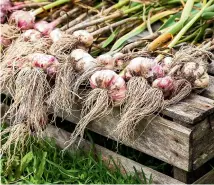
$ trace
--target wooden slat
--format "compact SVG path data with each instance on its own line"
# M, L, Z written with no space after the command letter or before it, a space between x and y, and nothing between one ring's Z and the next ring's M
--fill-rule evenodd
M164 110L161 112L165 115L177 121L189 124L196 124L203 120L209 115L214 113L214 77L210 76L210 85L202 94L202 95L193 94L193 93L188 97L180 102L174 105L172 105L168 107Z
M188 183L188 172L185 171L176 167L173 167L173 177L176 179L185 183Z
M204 91L201 95L197 95L192 93L190 96L178 103L174 105L168 107L164 110L161 112L165 115L177 121L182 122L188 124L196 124L204 119L210 114L214 113L214 77L210 75L210 86L206 89Z
M158 116L154 119L151 122L147 127L148 122L144 120L139 123L136 129L136 135L139 136L134 142L130 140L124 143L126 145L164 161L177 167L187 171L191 169L189 154L189 142L190 138L191 130L185 127L174 122L169 121ZM114 114L101 119L102 120L95 121L88 125L89 129L104 136L109 137L115 140L117 140L118 135L113 131L116 126L118 122L117 114L119 110L115 109ZM75 117L72 116L68 117L64 118L74 123L77 123L79 114L75 111ZM145 125L147 128L144 133L141 132L145 129ZM59 112L59 117L61 114ZM63 114L66 116L66 113Z
M101 153L103 160L108 160L110 156L111 157L116 161L118 161L120 165L122 165L125 170L129 173L132 174L135 172L133 166L139 173L143 168L144 173L149 180L150 175L152 175L153 183L156 184L183 184L183 183L168 176L154 170L150 168L140 164L136 162L109 150L96 144L95 145L96 152L97 152ZM66 146L65 142L69 139L70 133L67 132L61 129L59 129L53 126L49 125L46 129L45 133L46 132L48 136L55 139L58 145L62 148ZM84 140L83 140L80 147L87 151L90 150L91 145L88 141Z
M192 136L192 143L193 157L192 156L193 162L193 169L196 169L214 157L214 114L210 116L205 120L199 124L193 129Z
M213 170L209 172L199 179L192 184L214 184L214 170Z
M163 115L164 114L176 120L191 124L194 124L205 119L207 115L214 113L214 100L198 95L194 94L191 94L189 97L183 100L177 104L171 106L163 110Z

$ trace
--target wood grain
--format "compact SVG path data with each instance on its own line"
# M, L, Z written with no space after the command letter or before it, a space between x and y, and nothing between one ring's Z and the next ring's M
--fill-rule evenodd
M135 173L133 166L139 173L143 170L148 180L150 177L150 175L152 175L153 183L156 184L185 184L181 182L170 177L138 163L125 157L107 149L96 144L95 145L96 152L101 153L103 160L108 160L111 156L114 160L114 161L121 165L125 171L129 173L130 174L134 174L134 171ZM47 136L55 139L57 144L63 149L66 145L66 141L69 139L70 133L65 131L61 129L59 129L54 126L49 125L46 129L45 131ZM80 147L87 151L89 151L91 147L91 145L88 141L84 140L83 141ZM73 149L74 148L70 149L73 150Z
M188 172L185 171L176 167L173 167L173 174L174 178L180 181L186 183L190 183L188 181L189 179Z
M186 123L193 124L197 123L201 121L207 117L205 116L207 116L214 113L214 100L198 95L192 93L191 95L177 104L170 106L164 110L163 111L162 113L176 120L178 120Z
M192 151L193 157L192 155L193 165L193 169L197 169L198 168L209 160L213 158L214 156L214 115L211 115L211 116L199 124L193 129L192 136L193 137L192 142Z
M135 132L136 137L134 142L132 138L122 144L132 147L137 150L159 159L187 171L191 169L191 166L189 152L189 142L190 138L191 130L181 125L176 123L157 116L156 118L152 120L147 127L148 120L142 120L138 125ZM118 138L118 134L113 131L116 126L118 122L117 114L118 116L118 110L114 109L113 114L99 120L93 122L89 124L87 128L106 137L109 137L115 140ZM76 111L75 116L66 116L66 113L64 113L65 119L74 123L77 123L79 114L78 115ZM147 126L146 130L142 133L146 126ZM60 112L58 116L61 116Z
M214 184L214 170L213 170L209 172L199 179L192 184Z

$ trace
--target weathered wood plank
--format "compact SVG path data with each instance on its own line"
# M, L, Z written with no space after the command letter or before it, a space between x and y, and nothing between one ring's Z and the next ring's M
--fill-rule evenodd
M188 183L188 172L187 172L176 167L173 167L173 177L178 180L185 183Z
M196 169L214 157L214 114L199 124L194 127L192 134L192 150L193 158L192 156L193 162L193 169Z
M182 121L190 124L194 124L199 122L206 118L206 116L211 114L214 113L214 100L198 95L194 94L191 94L189 97L183 100L177 104L171 106L163 110L163 115L164 114L176 120Z
M183 170L176 167L173 167L173 177L178 180L187 184L191 184L206 174L207 172L206 166L201 166L201 167L197 169L190 172L187 172Z
M210 86L200 95L193 94L193 93L188 97L177 104L168 107L164 110L161 112L165 115L166 115L175 120L189 124L195 124L201 121L206 118L207 115L214 113L214 77L210 75Z
M213 170L209 172L199 179L192 184L214 184L214 170Z
M102 157L104 160L108 160L110 156L111 157L121 165L128 173L132 174L135 172L133 166L139 173L143 169L144 172L147 178L149 178L151 174L152 175L153 183L156 184L183 184L183 183L168 176L154 170L150 168L140 164L136 162L109 150L96 144L95 145L96 152L102 153ZM45 133L46 132L48 136L55 139L58 145L63 149L66 145L66 141L69 139L70 133L67 132L61 129L59 129L53 126L49 125L46 129ZM81 147L87 151L91 148L91 144L87 141L83 140L80 147Z
M171 121L169 121L158 116L152 120L147 127L148 121L144 120L141 121L136 129L136 139L134 143L133 140L126 141L124 144L154 157L164 161L177 167L187 171L192 169L191 168L189 148L189 142L190 138L191 130L183 126ZM119 110L115 109L113 114L99 120L95 121L88 125L89 129L104 136L109 137L117 141L118 134L113 131L116 126L118 122L117 114ZM75 116L70 116L65 117L65 119L74 123L77 123L79 114L75 111ZM142 133L146 126L147 126L146 130ZM61 114L59 112L59 117ZM63 114L66 116L66 113Z

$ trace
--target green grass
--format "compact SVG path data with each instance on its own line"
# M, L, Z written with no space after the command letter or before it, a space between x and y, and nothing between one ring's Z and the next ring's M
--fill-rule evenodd
M115 165L113 169L108 169L108 164L101 159L101 155L96 155L92 150L85 152L80 150L75 152L68 152L62 153L60 149L56 147L53 141L47 140L40 140L30 137L23 153L17 152L15 158L12 163L8 167L7 162L8 157L4 154L1 158L1 183L7 184L11 183L28 184L28 183L35 184L45 184L49 183L58 184L101 184L105 183L110 184L144 184L151 183L151 179L146 179L144 173L140 174L143 179L142 181L136 173L133 175L121 173L120 168Z

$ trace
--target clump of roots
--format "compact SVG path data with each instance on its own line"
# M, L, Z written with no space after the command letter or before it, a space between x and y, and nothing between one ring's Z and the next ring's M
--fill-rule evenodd
M24 150L24 148L27 142L28 142L28 138L30 134L30 125L24 124L26 123L20 123L22 124L12 125L4 130L0 133L1 139L1 143L3 143L1 149L1 154L6 155L7 155L8 160L7 161L7 167L9 168L11 164L14 160L15 155L17 152L18 150L21 154Z
M7 67L8 63L13 63L13 61L15 61L19 60L23 57L27 56L28 54L37 53L47 53L47 49L49 48L50 42L49 44L49 39L45 38L38 39L38 40L33 42L29 41L26 42L22 36L21 36L15 40L6 50L4 54L2 56L2 62L5 67L6 65Z
M14 95L13 97L14 101L7 112L4 117L10 118L11 122L11 125L16 125L20 124L25 123L30 126L31 129L37 131L41 131L42 129L45 125L47 121L47 107L45 104L45 100L50 88L46 78L46 74L41 70L37 68L26 67L22 69L21 69L17 76L17 77L15 81L15 88Z
M86 71L84 71L81 75L80 73L76 79L75 83L73 84L72 91L74 96L73 97L73 102L75 102L75 98L78 97L80 99L84 99L80 96L82 96L80 90L84 90L86 89L80 89L82 85L83 86L87 88L89 84L89 80L92 75L93 74L95 74L93 73L101 68L98 67L96 68L92 68ZM83 91L84 96L85 94L85 92ZM87 89L85 90L87 91Z
M104 89L97 88L90 91L90 93L85 96L87 96L84 102L83 101L83 106L81 114L80 120L77 124L75 129L71 136L69 142L68 140L69 144L66 148L70 146L75 143L75 142L78 138L78 136L82 137L80 138L78 146L79 146L84 134L84 131L86 127L90 122L94 120L99 119L106 116L110 114L112 110L111 106L112 102L111 99L108 94L108 90Z
M38 134L42 131L47 122L47 107L44 103L47 94L49 89L49 85L46 79L44 72L36 68L26 67L21 69L17 76L15 83L15 90L13 98L14 100L9 109L4 116L3 119L10 119L10 127L1 133L1 135L9 134L8 138L5 138L6 140L5 144L2 147L2 152L6 152L13 160L13 155L18 149L17 147L19 143L20 145L19 151L22 150L26 142L26 138L30 133L35 132ZM9 151L12 143L14 145L13 154Z
M189 74L183 73L183 69L184 69L186 64L190 63L194 63L197 67L196 69L198 69L200 75L200 69L202 70L203 68L204 72L206 72L208 67L208 61L212 58L214 58L214 54L202 48L195 47L191 46L185 46L180 49L180 50L176 52L174 57L170 72L169 73L170 76L174 76L176 78L184 78L188 80L188 81L192 83L193 82L200 76L198 76L194 74L195 70L189 71Z
M208 63L207 59L209 58L213 58L214 56L214 54L202 48L191 46L187 45L180 48L180 50L176 52L173 61L173 65L175 65L192 61L195 62L202 64L207 65Z
M17 27L11 25L5 24L0 24L1 36L5 37L4 38L12 40L17 38L19 37L21 32L20 31Z
M142 77L134 77L129 80L129 81L127 85L127 94L125 100L125 104L121 112L121 117L119 122L115 130L118 134L118 140L122 142L123 142L131 138L133 138L135 129L139 121L159 111L163 108L164 101L164 97L162 92L159 89L150 87L147 83L146 79Z
M64 34L60 39L52 44L49 50L50 53L55 56L59 59L62 60L67 59L68 55L70 55L71 52L75 49L77 49L79 44L80 44L79 40L71 35Z
M9 93L12 97L14 94L14 87L15 77L17 73L10 68L1 68L0 71L0 89L2 93L7 93L5 94Z
M73 94L72 91L72 87L76 80L77 73L74 71L72 62L70 61L68 61L64 63L60 65L59 65L56 76L55 81L55 85L52 91L48 100L48 103L54 111L54 116L56 117L58 113L62 111L67 111L65 112L69 115L73 114L72 113L73 102L72 98Z
M175 80L174 85L174 90L171 97L167 100L165 100L165 106L167 106L178 103L179 102L183 99L187 97L191 92L192 90L192 86L190 82L184 79L178 79L180 80Z

